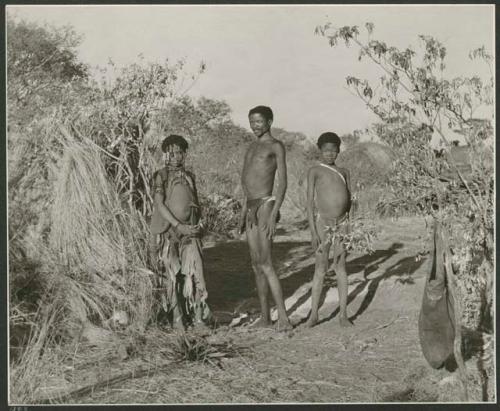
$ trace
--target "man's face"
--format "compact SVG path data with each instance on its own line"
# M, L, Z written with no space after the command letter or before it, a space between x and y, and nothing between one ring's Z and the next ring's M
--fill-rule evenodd
M179 146L175 145L171 145L167 147L167 150L165 154L165 158L166 164L177 167L182 166L184 163L185 158L186 154Z
M329 142L328 143L324 143L321 147L320 152L321 150L321 156L323 160L326 164L334 164L339 152L339 149L337 145L333 143Z
M249 116L249 119L250 127L255 135L258 137L260 137L267 132L268 132L271 126L272 122L272 120L267 120L264 116L259 113L254 113Z

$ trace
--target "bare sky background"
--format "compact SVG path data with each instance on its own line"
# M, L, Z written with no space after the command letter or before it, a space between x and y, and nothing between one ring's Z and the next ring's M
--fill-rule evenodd
M207 63L207 70L190 91L191 95L226 100L233 110L232 117L236 123L248 128L247 119L248 109L259 104L271 105L275 113L274 125L292 131L301 131L314 139L322 132L328 130L343 133L367 127L375 118L356 97L352 96L345 88L345 77L350 75L376 80L382 73L367 62L358 62L356 49L343 47L331 48L325 38L314 35L315 26L331 21L336 25L363 25L372 21L375 25L374 36L396 46L418 46L417 35L424 34L435 36L447 46L447 76L476 74L485 77L489 75L487 66L468 59L469 51L483 45L493 54L494 50L494 6L387 6L247 6L8 6L8 13L28 20L60 25L70 24L85 37L79 49L81 60L93 66L105 65L110 57L117 65L133 63L141 52L146 60L160 62L168 57L172 62L183 57L194 71L202 60Z

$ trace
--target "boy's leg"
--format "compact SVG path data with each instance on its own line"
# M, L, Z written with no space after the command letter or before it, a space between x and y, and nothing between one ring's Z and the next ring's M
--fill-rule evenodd
M347 277L346 266L346 257L347 253L342 243L337 239L335 244L334 263L335 261L334 268L337 279L337 283L339 295L339 304L340 308L339 317L340 325L344 327L352 326L352 324L349 320L347 314L348 281Z
M269 286L266 277L262 271L259 263L261 258L260 255L259 236L257 226L250 227L252 228L247 227L247 237L250 253L252 266L255 276L257 289L261 311L261 317L255 325L256 326L268 326L271 324L269 303L268 294L269 296Z
M325 227L321 220L316 223L316 228L321 241L321 246L315 253L315 269L311 293L311 312L308 320L306 324L307 327L312 327L317 323L318 319L319 301L322 291L324 278L328 268L328 259L330 248L330 243L325 241Z
M259 257L258 264L262 273L263 273L271 291L278 313L278 328L281 330L287 330L292 328L286 313L281 285L277 275L273 267L271 254L272 240L267 237L267 234L264 229L264 224L267 223L273 206L273 202L267 202L262 205L258 211L258 230L257 228L259 251Z

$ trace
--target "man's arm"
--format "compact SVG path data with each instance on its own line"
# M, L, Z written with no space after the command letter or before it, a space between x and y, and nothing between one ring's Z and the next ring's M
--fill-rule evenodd
M277 164L277 169L276 171L278 179L277 182L277 186L275 195L276 199L272 212L275 219L284 199L287 187L286 155L284 145L278 140L274 146Z
M275 233L276 225L276 221L279 210L284 200L285 195L287 187L286 155L284 145L278 140L273 146L277 164L277 168L276 172L278 177L276 190L275 195L275 200L274 204L267 227L267 235L270 239Z
M247 197L245 193L243 197L242 209L241 209L238 227L238 233L242 235L246 228L246 224L247 204Z
M246 188L244 182L244 177L247 170L248 156L249 158L250 148L248 148L246 152L244 157L242 173L240 181L242 189L243 194L242 205L238 227L238 232L241 236L246 228L246 217L248 208L247 207L247 198Z
M319 245L319 237L314 219L314 204L315 182L315 175L314 168L311 167L308 172L307 181L307 208L308 220L311 233L311 243L315 252Z

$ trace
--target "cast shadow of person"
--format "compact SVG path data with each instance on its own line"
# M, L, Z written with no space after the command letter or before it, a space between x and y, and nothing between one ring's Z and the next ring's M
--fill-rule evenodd
M396 280L403 284L415 284L412 276L424 262L424 258L418 259L414 256L408 256L402 258L390 266L381 274L373 278L368 278L368 276L377 270L381 262L376 262L375 265L371 265L366 268L364 274L364 278L348 296L348 304L352 301L365 290L367 290L366 294L355 314L348 319L354 322L369 306L373 300L381 282L392 277L400 277ZM402 247L402 243L394 243L388 250L387 258L384 258L382 262L386 261L398 252ZM328 321L334 318L339 313L339 308L336 308L331 315L323 319L320 323Z
M235 314L246 312L251 314L257 311L259 307L254 276L246 242L242 241L232 241L219 244L204 251L206 279L209 296L208 302L212 310L219 318L219 324L229 322ZM291 315L305 302L310 298L311 292L310 285L312 281L314 272L314 263L311 257L310 243L305 241L284 241L273 244L273 257L282 286L283 294L285 301L293 296L293 303L287 309L287 315ZM362 270L364 279L348 296L348 304L368 286L368 293L360 308L351 320L357 318L369 305L381 280L397 274L401 267L407 266L414 257L408 257L389 267L383 275L369 281L367 277L379 269L380 265L398 253L403 244L396 242L387 249L377 249L373 253L364 255L347 262L347 272L349 276ZM336 286L336 281L327 275L320 302L320 307L324 302L329 286ZM327 318L319 323L329 320L337 315L338 309ZM295 325L299 325L307 319L303 318ZM307 264L307 259L311 259L311 264ZM407 267L404 273L409 273ZM414 271L419 267L413 267Z
M367 278L370 274L378 270L381 265L395 255L403 247L403 243L395 242L387 249L378 249L371 253L363 255L352 260L346 262L346 268L348 276L363 271L363 279L362 284L358 285L351 293L348 297L348 304L361 292L369 281ZM329 271L325 277L323 289L320 298L320 303L320 308L324 303L328 289L336 286L336 281L331 274L331 266ZM287 311L289 315L295 311L298 307L310 297L310 289L308 293L302 297L291 307ZM308 267L304 270L310 270L309 276L312 281L314 269L314 264ZM302 318L299 322L294 325L298 326L308 319ZM326 321L322 320L319 323Z
M299 264L306 258L310 258L312 263L295 272L285 278L281 279L284 297L287 301L290 297L295 297L292 305L287 308L287 315L290 316L304 303L311 297L311 286L314 273L314 261L311 256L310 243L301 243L303 252L305 247L306 254L300 259L295 261ZM365 278L371 273L377 270L380 265L397 253L399 249L403 246L401 243L395 243L388 249L376 249L373 253L364 255L347 262L346 267L348 275L360 272L364 268L364 276ZM320 307L324 302L329 287L324 286L322 292L320 300ZM296 252L291 249L290 256L284 255L285 259L292 257ZM331 283L330 277L325 277L325 286ZM294 326L299 325L307 319L303 318ZM293 268L293 264L288 268Z
M218 244L213 247L204 250L204 264L208 295L208 303L212 311L221 319L220 323L229 322L234 315L245 312L252 314L258 311L259 305L254 274L252 267L247 243L243 241L231 241ZM295 290L309 280L308 276L313 276L310 267L300 268L310 256L308 248L309 243L302 241L284 241L274 243L272 250L273 258L277 273L282 277L281 281L284 298L288 298Z

